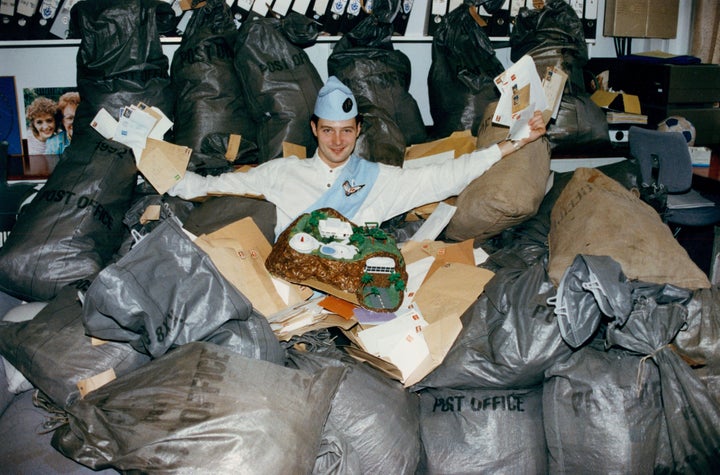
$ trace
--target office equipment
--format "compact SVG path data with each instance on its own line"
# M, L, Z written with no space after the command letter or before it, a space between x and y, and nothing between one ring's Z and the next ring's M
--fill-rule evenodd
M505 37L509 36L510 30L510 0L505 0L502 2L485 2L477 7L479 15L487 22L486 31L487 35L493 37Z
M667 211L664 216L665 221L674 226L676 236L682 226L708 226L720 222L720 207L714 202L692 189L692 180L693 172L690 152L686 140L682 134L677 132L665 132L632 126L629 130L629 143L631 155L638 160L640 166L642 185L656 184L667 189Z
M578 14L578 17L582 19L584 31L584 35L586 39L595 39L597 34L598 4L599 0L571 0L571 3Z
M59 11L60 4L60 0L42 0L42 1L30 21L30 35L31 39L48 39L53 37L50 32L56 16Z
M611 72L610 86L616 90L622 90L627 93L638 95L643 113L648 116L648 124L655 126L667 117L674 116L681 116L688 120L696 129L695 146L712 146L720 144L720 108L715 106L720 99L720 64L668 64L660 62L654 62L638 57L620 60L616 65L615 78Z
M675 38L677 31L679 0L665 0L661 1L641 0L606 0L605 6L604 35L608 36L638 38Z

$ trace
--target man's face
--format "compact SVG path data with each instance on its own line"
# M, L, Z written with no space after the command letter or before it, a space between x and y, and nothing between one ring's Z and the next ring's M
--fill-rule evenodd
M341 121L331 121L323 119L318 119L317 123L311 122L312 130L318 141L318 155L325 163L334 168L346 162L354 149L357 138L360 132L360 127L355 118Z

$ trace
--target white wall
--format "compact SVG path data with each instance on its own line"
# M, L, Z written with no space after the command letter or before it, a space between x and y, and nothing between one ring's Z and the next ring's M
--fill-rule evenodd
M60 41L47 42L0 42L0 76L15 76L19 95L23 88L48 87L74 87L76 83L75 57L77 50L76 41ZM432 124L427 95L427 77L431 62L431 39L423 35L429 0L415 0L405 37L395 42L395 47L406 54L411 59L413 70L410 92L417 101L426 124ZM670 40L650 40L634 39L632 45L632 52L660 50L674 54L689 54L692 0L680 0L680 11L677 38ZM590 57L615 57L614 39L602 37L605 0L598 0L598 39L589 44ZM333 41L321 41L306 50L324 80L327 76L327 67L326 60L332 51ZM497 48L496 53L499 60L506 66L510 65L510 48ZM164 43L164 51L171 58L179 43ZM21 99L18 106L24 117L24 107Z

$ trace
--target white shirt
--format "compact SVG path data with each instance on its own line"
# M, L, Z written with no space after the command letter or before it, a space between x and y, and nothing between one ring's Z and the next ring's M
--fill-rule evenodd
M325 164L316 154L310 159L300 159L296 157L280 158L266 162L245 172L227 173L217 176L204 177L188 171L183 179L169 190L168 194L186 199L216 194L221 195L233 194L238 195L261 196L276 205L277 212L276 237L297 217L307 211L334 182L345 165L333 168ZM400 214L425 204L442 200L458 194L471 182L503 157L497 144L488 148L472 152L459 157L417 167L400 167L381 164L378 176L362 206L355 216L347 218L357 225L373 222L381 223Z

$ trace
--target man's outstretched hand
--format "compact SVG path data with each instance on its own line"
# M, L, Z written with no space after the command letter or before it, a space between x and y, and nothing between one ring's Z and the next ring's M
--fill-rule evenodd
M523 145L534 141L546 134L546 129L545 120L541 112L542 111L535 111L528 123L530 129L530 133L528 138L522 140Z

